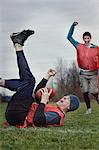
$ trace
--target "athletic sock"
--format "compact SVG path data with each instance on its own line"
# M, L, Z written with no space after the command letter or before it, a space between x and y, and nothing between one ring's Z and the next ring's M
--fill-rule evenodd
M16 51L20 51L23 50L23 46L17 43L16 42L15 47Z

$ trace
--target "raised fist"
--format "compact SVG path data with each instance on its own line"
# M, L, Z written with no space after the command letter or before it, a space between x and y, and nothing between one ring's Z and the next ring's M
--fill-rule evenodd
M74 22L73 24L74 26L78 25L78 22Z

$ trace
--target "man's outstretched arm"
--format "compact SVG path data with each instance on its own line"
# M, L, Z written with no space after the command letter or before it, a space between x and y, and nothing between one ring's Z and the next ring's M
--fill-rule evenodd
M76 25L78 24L78 22L74 22L71 26L67 36L67 39L73 44L76 49L78 45L78 42L74 40L72 36Z
M34 92L35 94L40 88L44 88L45 87L47 83L50 78L50 77L55 76L56 72L55 70L51 69L49 69L46 75L40 82L37 86Z

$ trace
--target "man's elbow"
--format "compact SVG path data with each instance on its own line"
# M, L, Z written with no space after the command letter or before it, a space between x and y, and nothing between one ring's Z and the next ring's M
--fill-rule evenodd
M70 42L71 37L68 35L67 34L67 38Z
M42 126L46 124L46 120L44 119L40 116L39 117L35 117L33 120L33 124L38 127Z
M67 38L69 41L69 36L67 34Z
M33 124L38 127L40 126L40 119L38 118L34 118L33 120Z

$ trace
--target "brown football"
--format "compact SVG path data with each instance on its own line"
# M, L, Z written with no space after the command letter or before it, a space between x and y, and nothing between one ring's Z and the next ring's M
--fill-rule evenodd
M40 90L43 88L39 89L35 94L36 102L39 103L41 99L41 96L42 94ZM54 96L55 96L56 93L54 89L50 88L47 88L49 93L50 90L52 90L51 95L50 93L49 99L50 99Z

